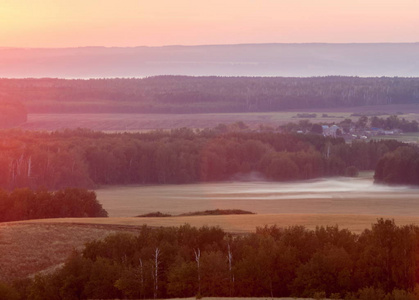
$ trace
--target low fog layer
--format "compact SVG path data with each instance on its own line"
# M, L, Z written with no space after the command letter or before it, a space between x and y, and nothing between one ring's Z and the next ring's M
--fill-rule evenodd
M231 182L198 184L131 187L114 187L97 190L98 199L111 217L128 217L158 211L175 215L188 212L215 209L239 209L251 211L260 214L287 214L296 213L319 214L366 214L396 216L396 215L419 216L419 188L378 185L373 183L372 179L363 179L342 178L338 179L325 179L301 182L287 182L283 183L259 181L251 182Z
M206 75L229 76L291 76L302 77L336 75L359 76L389 76L412 77L419 76L419 43L348 44L317 44L255 44L233 45L193 46L142 47L124 48L87 47L83 48L39 49L0 48L0 77L22 78L29 77L92 78L115 77L141 77L159 75L181 75L202 76Z

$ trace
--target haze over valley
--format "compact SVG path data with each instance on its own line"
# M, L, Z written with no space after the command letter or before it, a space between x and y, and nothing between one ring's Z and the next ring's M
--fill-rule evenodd
M419 75L419 43L303 43L297 44L274 43L270 44L254 44L187 46L141 47L92 47L70 48L0 48L0 77L17 78L41 78L45 77L60 78L90 78L135 77L139 78L160 75L219 76L276 76L295 77L328 76L332 75L368 77L383 76L413 77Z
M261 0L257 1L129 0L21 0L0 2L0 300L146 299L273 300L305 299L366 300L419 300L419 2L415 0L350 1L346 0Z
M419 193L418 187L398 186L391 186L374 184L372 178L353 179L349 178L328 178L308 181L282 183L266 181L232 182L182 185L144 186L136 186L110 187L96 190L98 200L108 212L110 217L132 217L158 211L173 215L178 215L190 212L219 209L229 209L238 208L260 214L340 214L390 216L406 216L419 217L419 203L416 198Z

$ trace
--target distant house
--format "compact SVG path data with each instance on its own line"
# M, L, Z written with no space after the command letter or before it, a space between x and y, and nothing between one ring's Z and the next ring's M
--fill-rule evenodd
M371 127L371 130L370 130L372 134L372 135L376 136L374 135L380 135L384 134L384 129L375 127Z
M335 125L330 126L330 127L327 125L322 125L323 133L324 136L328 136L335 137L337 136L337 132L339 129L342 133L343 132L341 128L339 126Z

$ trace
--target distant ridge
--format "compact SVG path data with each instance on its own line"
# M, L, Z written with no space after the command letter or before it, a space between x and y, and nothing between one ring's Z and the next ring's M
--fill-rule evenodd
M337 75L348 76L376 77L384 76L419 77L419 43L358 43L338 44L316 43L300 43L296 44L244 44L189 46L133 47L92 47L70 48L0 48L0 78L39 78L46 77L71 78L145 77L158 75L223 76L272 76L303 77Z

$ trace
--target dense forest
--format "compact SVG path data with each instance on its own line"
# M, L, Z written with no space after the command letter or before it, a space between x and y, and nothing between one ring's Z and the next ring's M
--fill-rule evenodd
M0 128L8 128L15 127L24 123L27 121L27 113L26 109L22 103L18 101L5 101L0 98Z
M398 184L419 185L419 147L403 146L405 147L400 147L395 150L385 154L379 161L376 167L374 177L376 182L391 184Z
M405 144L392 140L375 142L355 141L349 145L341 138L332 138L308 134L282 134L268 131L264 132L248 131L223 132L223 125L216 128L196 131L185 128L164 132L106 134L83 129L48 133L44 132L27 132L16 130L0 131L0 187L11 189L21 187L57 189L69 187L91 188L99 185L114 184L163 184L203 182L232 180L236 175L258 172L268 180L276 181L309 179L326 176L353 175L358 170L374 170L379 159L385 154Z
M135 234L122 233L111 235L104 239L88 243L82 253L74 252L62 268L51 274L0 285L0 289L8 300L21 299L128 299L175 298L198 296L227 297L306 297L356 300L414 300L418 296L419 226L396 226L394 221L379 219L372 227L358 235L337 227L319 227L314 230L309 230L301 226L279 228L275 226L259 228L251 235L231 236L219 228L208 227L196 228L186 225L176 228L162 228L154 229L144 226Z
M9 193L0 189L0 222L22 220L50 218L79 217L107 217L107 212L103 209L101 204L97 200L94 192L81 189L69 188L52 192L45 190L39 190L35 191L27 189L17 189Z
M419 104L419 78L380 77L382 78L334 77L289 78L285 77L197 77L175 76L159 76L142 79L101 79L79 80L49 79L0 79L0 94L9 101L24 103L30 113L68 112L75 113L97 112L128 113L187 113L210 112L249 112L280 111L286 109L328 108L394 104Z

